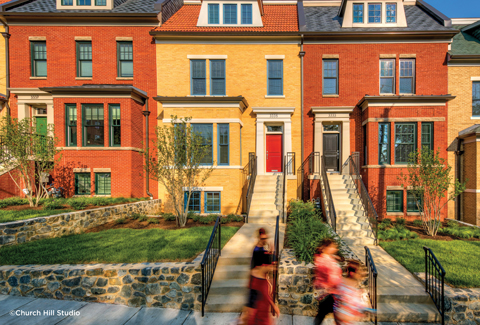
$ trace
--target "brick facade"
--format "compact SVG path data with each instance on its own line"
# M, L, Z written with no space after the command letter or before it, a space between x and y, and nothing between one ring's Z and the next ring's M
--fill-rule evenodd
M415 95L448 95L448 71L444 62L448 48L448 44L436 43L395 43L361 44L307 44L304 45L305 56L304 61L304 136L305 160L315 149L315 116L312 112L312 107L354 107L349 117L350 125L350 152L359 152L363 177L379 217L387 217L386 208L386 194L387 186L397 186L401 185L397 178L401 172L406 173L406 168L394 163L394 122L417 122L417 149L421 142L421 121L431 121L434 125L434 148L440 148L440 156L446 159L447 138L445 131L447 127L447 104L422 106L422 104L404 106L400 104L380 106L370 106L363 109L358 105L365 95L379 96L380 57L395 58L395 94L399 95L399 59L404 58L414 58L416 63ZM322 95L322 58L338 57L338 84L339 94L335 97ZM390 165L378 166L378 121L374 120L380 118L390 123ZM388 217L402 216L408 219L417 218L418 213L406 213L406 191L403 192L404 211L400 213L388 213ZM310 181L310 190L305 193L311 197L318 197L318 181ZM367 139L367 164L365 160L363 125L366 125Z
M81 86L85 84L131 85L147 93L151 114L149 118L149 136L151 141L155 135L156 102L151 98L156 95L155 54L155 46L149 33L153 26L138 27L110 26L16 26L10 26L10 53L11 75L12 101L11 99L12 116L19 116L19 96L22 97L22 91L17 90L27 88L37 92L43 87ZM111 171L111 196L138 197L146 196L145 179L142 174L143 170L143 159L140 152L145 142L145 118L142 113L147 107L132 96L109 94L103 96L85 91L75 95L41 95L37 101L32 100L32 107L36 102L41 103L43 99L53 100L53 121L47 121L55 124L55 134L59 139L59 146L66 147L66 121L65 104L77 104L77 147L69 147L62 151L62 159L54 174L56 185L62 185L69 195L73 194L74 181L73 168L90 168L91 174L92 194L95 194L95 179L94 170L100 168ZM82 146L82 104L103 104L104 110L104 147L88 148ZM43 37L47 45L47 78L31 78L30 37ZM131 40L133 45L133 56L134 78L117 78L117 40ZM77 78L76 42L79 38L86 39L90 38L92 43L92 78ZM109 104L119 104L121 115L121 147L110 147ZM149 191L156 197L158 192L156 182L150 181Z

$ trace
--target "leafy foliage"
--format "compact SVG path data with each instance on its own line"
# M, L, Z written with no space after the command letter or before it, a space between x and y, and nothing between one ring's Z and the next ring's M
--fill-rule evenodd
M416 227L421 227L423 224L422 220L419 220L417 219L413 221L413 225Z
M171 116L171 124L156 128L156 137L154 140L154 150L144 152L145 160L146 161L145 168L151 178L162 184L168 194L172 208L175 211L177 226L183 227L186 225L189 209L188 209L191 196L195 188L201 187L210 176L213 171L213 166L208 167L204 166L203 161L205 157L210 154L212 143L205 143L203 137L199 134L193 131L192 127L188 125L190 118L178 119L177 116ZM184 189L189 195L184 195Z
M40 199L47 197L48 193L45 185L47 177L61 158L60 152L57 148L59 139L54 136L54 124L47 125L46 135L39 134L31 131L36 129L36 120L29 118L25 118L20 120L11 118L7 116L0 121L0 137L2 144L0 147L0 166L7 170L9 175L19 190L23 190L31 207L38 206Z
M120 224L124 224L126 222L126 218L118 218L120 219L116 219L115 222L115 223Z
M424 211L421 215L424 229L430 236L435 236L440 226L440 220L442 211L449 201L453 200L466 189L466 183L460 183L457 179L453 179L450 172L452 168L445 159L441 158L439 151L434 151L427 147L423 147L420 151L411 152L409 156L408 167L407 165L408 174L406 175L402 172L398 179L403 182L404 188L410 188L419 211Z
M0 208L4 208L10 206L15 206L28 204L28 200L26 199L21 198L17 197L10 197L12 198L8 198L1 200L0 201Z
M396 224L405 225L406 220L404 218L398 217L396 219Z
M289 220L287 228L287 245L292 247L298 260L308 263L313 262L314 255L321 241L325 238L331 238L328 227L321 219L319 215L315 212L315 207L312 202L292 201L290 203L290 211Z
M156 218L149 218L148 221L150 225L150 223L153 224L159 224L159 220Z
M450 221L447 226L448 227L441 228L441 227L437 230L441 233L442 233L454 236L465 239L469 239L474 238L480 239L480 228L464 226L460 226L458 223L452 222Z
M165 213L164 215L163 213L163 218L167 221L172 221L176 220L176 216L174 214L170 213Z
M43 209L46 210L50 210L63 209L64 207L61 201L57 199L52 199L48 201L47 200L44 204L43 202Z
M82 199L73 199L68 202L71 207L76 210L80 210L85 209L85 208L87 205L86 201Z

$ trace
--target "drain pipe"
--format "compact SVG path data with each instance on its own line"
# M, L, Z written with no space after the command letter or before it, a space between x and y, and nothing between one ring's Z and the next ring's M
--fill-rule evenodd
M9 31L9 26L1 19L0 18L0 22L5 28L5 32L1 33L5 40L5 44L6 64L6 99L7 117L10 117L10 107L9 105L10 91L9 89L10 85L9 70L10 72L9 63L9 40L10 36Z
M462 170L461 165L461 156L463 155L464 151L461 150L461 146L463 141L464 140L457 137L457 150L454 152L456 157L455 170L455 174L457 179L461 182L462 180L461 174ZM460 193L460 194L455 200L455 215L456 213L455 219L457 220L461 220L461 204L460 204L462 193Z
M149 153L149 116L151 113L149 110L149 99L147 96L145 104L145 111L142 111L142 113L145 117L145 124L146 130L145 134L146 142L146 151L148 155ZM146 174L146 192L150 199L153 199L153 194L150 193L149 188L149 171L147 167ZM145 158L148 159L148 158L149 157Z
M301 60L301 159L300 163L302 174L302 187L301 197L303 200L304 196L304 179L303 174L304 174L303 170L304 154L304 57L305 53L303 49L304 36L305 35L301 34L301 44L300 51L299 55Z

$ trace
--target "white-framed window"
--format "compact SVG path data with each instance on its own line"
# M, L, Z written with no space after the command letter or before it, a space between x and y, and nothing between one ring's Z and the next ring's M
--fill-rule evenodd
M395 3L387 3L386 6L386 23L396 23L397 17L397 4Z
M381 23L382 21L382 3L369 3L368 6L368 23Z
M415 59L400 59L400 81L399 90L400 94L415 94Z
M380 94L395 94L395 59L380 59Z

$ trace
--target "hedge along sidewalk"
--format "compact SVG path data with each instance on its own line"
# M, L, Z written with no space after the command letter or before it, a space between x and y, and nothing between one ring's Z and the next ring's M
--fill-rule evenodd
M161 200L157 199L119 205L66 213L55 215L5 223L0 223L0 247L7 245L14 245L30 241L48 238L58 237L71 234L78 234L87 229L101 225L113 220L124 218L133 213L148 214L152 214L158 211L161 206Z
M0 266L0 294L7 294L18 296L99 302L120 304L135 307L141 306L156 307L164 307L188 310L200 310L201 302L201 272L200 263L203 256L202 252L193 262L159 263L68 265L37 265L15 266Z

